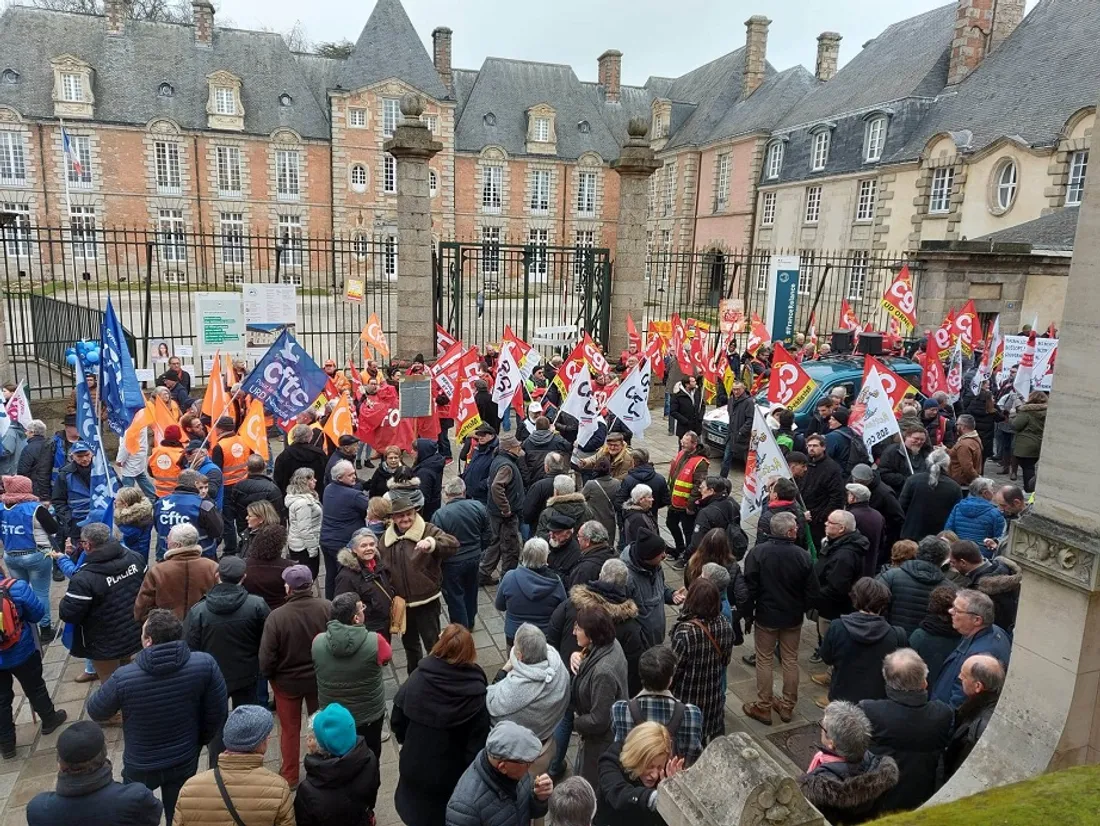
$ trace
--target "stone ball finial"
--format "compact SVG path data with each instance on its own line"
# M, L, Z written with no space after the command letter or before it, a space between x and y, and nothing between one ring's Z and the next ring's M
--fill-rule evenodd
M628 121L627 132L629 137L635 139L640 139L645 137L649 130L649 124L646 119L639 117L633 117Z
M418 119L424 111L424 105L422 100L419 96L412 93L407 93L400 99L400 111L407 119Z

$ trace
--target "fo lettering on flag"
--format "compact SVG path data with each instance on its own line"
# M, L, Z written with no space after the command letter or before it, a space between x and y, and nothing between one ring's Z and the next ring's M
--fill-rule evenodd
M649 397L651 381L651 372L649 358L645 357L623 380L613 395L608 399L606 408L609 413L615 416L636 436L640 436L651 423L651 417L649 409Z
M772 361L772 374L768 384L768 401L793 411L799 409L811 395L817 385L780 342L775 342Z
M600 415L600 404L593 390L593 384L588 366L584 363L580 373L574 381L568 397L564 401L561 407L561 412L570 414L578 420L578 434L576 442L578 446L583 445L588 442L597 431L599 426L604 421Z

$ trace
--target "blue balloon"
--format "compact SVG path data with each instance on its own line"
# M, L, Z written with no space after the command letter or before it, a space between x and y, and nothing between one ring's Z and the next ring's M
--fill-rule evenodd
M75 347L69 347L66 351L66 356L73 356L77 353Z
M66 359L68 364L71 366L76 367L78 363L78 355L74 352L68 354Z
M86 362L89 364L98 364L100 360L100 356L98 351L93 350L88 352L85 357Z

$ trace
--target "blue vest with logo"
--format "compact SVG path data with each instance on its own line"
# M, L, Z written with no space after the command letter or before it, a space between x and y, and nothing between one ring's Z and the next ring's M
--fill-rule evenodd
M91 493L89 485L75 471L70 471L66 476L68 495L68 503L71 516L70 531L88 516L91 504Z
M222 470L208 456L202 465L195 470L200 473L209 478L208 471L211 469L219 471ZM219 486L217 496L215 500L216 507L222 511L224 504L224 500L225 488L224 483Z
M0 526L4 548L9 551L26 551L36 549L37 545L34 538L34 516L40 504L36 502L25 502L3 510Z
M157 550L156 554L158 561L162 559L167 549L167 539L172 528L180 524L192 524L199 532L199 542L204 556L214 558L216 554L216 546L212 539L205 534L199 526L199 517L202 499L197 493L181 492L177 491L157 501L154 508L154 523L157 533Z
M55 434L53 438L53 461L51 477L51 485L56 482L60 468L64 466L68 460L68 445L65 438L62 434Z

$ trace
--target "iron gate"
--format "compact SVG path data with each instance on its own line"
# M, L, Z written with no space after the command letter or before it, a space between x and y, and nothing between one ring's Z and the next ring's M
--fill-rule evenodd
M611 263L609 249L583 246L559 247L537 244L520 245L490 242L441 242L436 258L435 318L438 324L468 345L482 346L499 342L506 325L524 340L530 341L541 328L571 326L588 333L603 346L607 345L610 323Z

